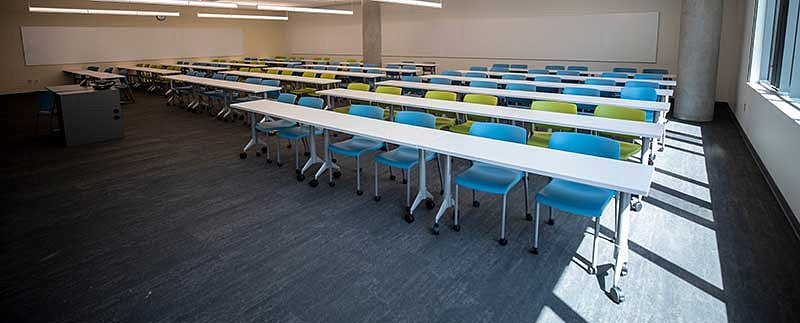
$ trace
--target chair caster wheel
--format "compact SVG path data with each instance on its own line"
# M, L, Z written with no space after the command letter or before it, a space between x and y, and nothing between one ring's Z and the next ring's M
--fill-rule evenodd
M239 158L242 159L246 159L247 157L247 153L242 152L242 153L239 154Z
M597 274L597 270L596 267L589 267L587 270L588 274L592 275L596 275Z
M335 187L336 183L334 182L330 182L328 183L329 187Z
M266 154L267 152L267 147L262 147L261 150L262 153Z
M480 206L480 202L478 201L473 201L472 206L476 208Z
M319 185L319 181L315 179L309 182L309 185L312 187L317 187Z
M623 266L620 273L621 277L624 277L628 275L628 270L627 265L623 265Z
M508 244L508 240L504 238L498 241L501 246L504 246Z
M272 164L273 161L270 159L266 159L266 163L268 164Z
M373 198L375 202L379 202L381 200L381 196L374 196L374 198Z
M402 184L407 184L408 182L408 180L407 179L403 179L402 182Z
M341 178L342 174L340 171L334 171L332 175L333 175L333 177L337 179Z
M552 226L553 224L554 226L555 222L553 219L548 219L546 222L547 224Z
M461 228L461 226L459 225L453 225L452 224L451 229L456 232L460 232Z
M293 148L292 147L292 144L287 144L286 148L289 149Z
M296 169L295 171L296 175L298 175L302 174L301 170L300 169Z
M283 165L283 163L279 163L281 162L277 163L276 162L277 167L282 167Z
M664 150L664 148L662 147L658 149L659 152L663 152Z
M613 287L610 292L609 295L612 301L617 304L624 302L625 298L620 288L618 287Z
M640 212L642 208L642 203L639 201L638 201L630 205L630 210L636 212Z
M391 180L396 180L396 176L394 175L390 175L389 178Z
M532 215L529 213L527 213L525 218L527 222L528 221L532 221L533 219Z
M441 194L439 195L444 195L444 191L442 188L439 193Z
M331 160L333 163L337 163L337 159L336 158L332 158Z
M334 137L338 137L338 133L334 133L333 136Z
M261 157L262 153L259 151L256 152L256 157Z
M425 201L425 205L428 210L433 210L436 204L432 199L426 199Z
M434 235L438 235L440 234L439 225L438 223L434 223L433 227L431 229L431 233Z
M415 220L414 216L412 214L408 213L406 213L404 217L404 219L408 224L413 223Z
M296 177L297 181L299 182L303 182L305 179L305 175L303 174L298 174Z
M359 190L358 191L357 189L356 194L359 196L363 195L363 191Z
M275 132L274 132L270 132L266 134L270 137L277 135L276 134Z
M653 166L654 165L654 161L653 160L649 160L648 163L649 166Z
M304 152L304 157L306 157L310 156L310 152Z
M537 255L539 254L538 248L534 247L531 247L529 250L530 253Z

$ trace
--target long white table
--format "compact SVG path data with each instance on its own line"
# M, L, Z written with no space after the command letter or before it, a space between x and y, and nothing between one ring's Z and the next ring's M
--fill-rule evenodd
M670 110L670 104L667 102L658 102L612 98L571 95L549 93L522 91L499 89L482 88L465 86L449 85L416 82L394 81L383 81L376 84L380 85L427 90L445 91L466 94L482 94L500 97L505 97L543 101L549 101L566 102L578 104L601 105L611 105L638 109L659 112L666 112Z
M95 79L104 80L109 80L124 79L125 77L124 75L95 71L88 70L84 69L64 69L63 72L75 75L79 75Z
M505 79L493 79L440 75L426 75L421 77L422 79L429 80L433 78L444 78L459 82L488 81L500 84L524 84L533 85L538 87L561 88L579 88L596 89L603 92L609 92L620 93L624 87L614 86L607 86L583 84L551 82ZM665 102L669 102L669 97L673 96L674 91L670 89L656 89L657 95L664 97Z
M115 68L122 69L132 71L142 72L160 75L172 75L181 74L182 72L180 71L164 69L156 68L143 67L131 66L118 66Z
M589 76L596 77L601 75L604 73L611 73L611 71L575 71L580 73L581 76ZM508 72L521 73L527 73L532 68L526 69L514 68L510 68ZM613 72L614 73L623 74L627 75L628 78L633 78L637 74L645 74L643 73L639 73L617 72ZM675 80L678 76L674 74L664 74L664 79L669 80ZM557 74L559 70L546 70L551 74Z
M369 79L374 79L384 77L386 77L386 74L368 73L355 72L337 71L327 71L327 70L323 73L329 74L333 74L339 76L351 77ZM312 70L300 68L289 68L273 67L268 70L290 71L298 73L310 72L314 71Z
M653 167L611 159L597 157L466 135L332 112L265 100L234 104L234 108L249 112L253 121L258 113L309 125L311 153L310 162L322 162L322 166L316 175L312 185L324 171L329 170L329 181L333 182L331 170L339 168L332 160L328 149L330 142L329 130L345 133L419 149L419 192L412 207L411 212L424 200L434 198L427 189L425 179L426 174L425 151L435 152L446 156L443 200L433 224L433 232L438 234L440 220L446 211L456 203L452 196L452 157L467 159L553 178L557 178L617 191L617 221L612 299L618 302L624 299L619 282L628 260L628 239L630 222L627 207L632 194L644 196L648 195L654 171ZM315 127L324 129L324 159L320 158L315 151L314 132ZM251 141L259 141L253 130ZM504 224L500 236L506 235Z
M357 68L365 70L378 70L387 73L410 74L418 75L423 73L422 69L416 69L412 70L408 69L383 68L375 67L352 67L341 65L335 66L337 65L327 65L311 64L307 64L302 67L313 70L314 67L320 67L320 66L328 68L329 67L337 68L339 70L348 70L352 68ZM322 71L321 69L316 71Z
M269 79L315 85L321 85L330 88L341 82L341 80L335 79L329 79L297 76L293 76L277 74L247 72L233 71L220 72L224 74L246 77L252 77L256 78Z
M421 63L417 62L413 63L404 62L406 63L400 62L392 62L390 63L384 63L387 65L401 65L399 66L408 65L413 65L422 68L424 72L427 72L431 74L435 74L436 73L436 69L439 65L435 63Z
M224 71L228 70L228 68L222 67L217 67L201 65L183 64L164 64L167 66L171 66L189 69L195 70L210 71L214 72L219 71Z
M197 63L213 65L223 65L239 67L255 68L259 68L264 69L268 67L267 65L261 64L236 63L224 62L201 61L200 61L195 62Z
M625 83L631 81L642 81L653 82L665 87L676 87L677 82L673 80L641 80L626 78L606 78L600 77L578 76L559 75L543 74L517 73L493 72L462 70L456 70L459 72L464 74L472 72L483 73L493 77L497 77L499 78L506 74L523 75L527 78L533 79L538 76L553 76L558 77L563 80L566 80L583 82L588 79L603 79L612 80L618 83Z

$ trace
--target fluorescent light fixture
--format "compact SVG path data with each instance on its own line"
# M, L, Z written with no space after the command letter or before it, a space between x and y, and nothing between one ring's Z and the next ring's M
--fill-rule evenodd
M118 3L139 4L161 5L176 6L189 6L200 7L223 8L238 8L238 5L234 3L222 2L198 1L176 0L91 0L97 2L107 2Z
M281 20L285 21L289 18L285 16L271 16L249 15L223 14L203 13L197 13L197 17L202 18L212 18L235 19L242 19L265 20Z
M417 6L421 6L433 8L442 8L442 3L440 2L423 1L411 0L373 0L371 1L390 3L410 5Z
M313 13L330 14L353 15L353 11L349 10L324 9L316 8L294 7L286 6L264 5L259 4L257 7L258 10L286 11L295 12Z
M149 16L180 16L180 12L166 12L144 11L118 10L90 9L68 8L59 8L37 7L29 7L29 12L46 13L56 13L79 14L111 15Z

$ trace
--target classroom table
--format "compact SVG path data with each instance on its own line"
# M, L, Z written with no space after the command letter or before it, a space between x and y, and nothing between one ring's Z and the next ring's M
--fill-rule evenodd
M533 85L538 87L561 88L579 88L596 89L602 92L607 92L620 93L624 87L614 86L608 86L570 83L548 82L506 79L492 79L458 76L436 75L426 75L421 77L422 79L429 80L433 78L444 78L459 82L488 81L500 84L524 84ZM663 102L669 102L669 98L673 96L674 92L672 89L656 89L656 93L663 98Z
M323 72L326 74L333 74L339 76L359 78L368 79L375 79L383 77L386 77L386 74L368 73L357 72L337 71L327 71L327 70ZM316 72L313 70L305 69L301 68L285 68L273 67L268 70L290 71L295 73ZM323 71L315 71L319 73Z
M618 83L625 83L631 81L642 81L658 83L661 87L667 87L671 88L676 86L677 82L674 80L639 80L627 78L608 78L600 77L578 76L559 75L543 74L532 74L528 73L526 74L516 73L494 72L464 70L457 70L457 72L464 74L473 72L486 74L492 77L497 77L499 78L506 74L525 75L526 78L534 78L538 76L551 76L558 77L563 80L583 82L588 79L603 79L612 80Z
M302 66L308 69L314 70L315 67L319 67L321 66L327 68L331 67L336 68L340 70L348 70L352 68L356 68L361 69L365 71L370 70L378 70L387 73L410 74L418 75L424 72L420 69L412 69L414 70L406 69L385 68L373 67L353 67L342 65L336 66L332 65L307 64ZM321 72L324 70L315 70Z
M226 71L220 73L224 74L233 75L244 77L251 77L255 78L268 79L291 82L324 86L326 89L334 87L342 80L334 79L328 79L312 77L293 76L277 74L248 72L232 71Z
M612 71L575 71L579 72L581 76L585 76L598 77L604 73L612 73ZM508 72L519 73L528 73L528 71L535 68L522 69L518 68L510 68ZM678 76L674 74L663 74L664 80L675 80ZM647 74L645 73L639 73L617 72L613 72L613 73L624 74L629 78L633 78L637 74ZM557 74L559 70L547 70L549 74L553 75Z
M641 163L649 162L653 160L654 151L649 147L652 140L660 138L665 134L665 125L660 123L651 123L598 117L586 115L575 115L497 106L490 106L464 102L429 99L410 96L402 96L372 92L343 89L333 89L316 92L321 95L375 103L390 104L390 116L394 115L394 106L436 110L461 114L486 116L494 119L518 121L532 123L541 123L600 132L607 132L640 137L642 141L642 150L640 154ZM648 159L644 156L649 152Z
M268 67L267 65L261 64L256 64L238 63L222 62L202 61L198 61L194 63L198 63L212 65L223 65L237 67L258 68L264 69Z
M78 75L94 79L103 80L113 80L124 79L125 77L124 75L95 71L88 70L84 69L64 69L63 72L75 75Z
M408 65L412 65L420 67L423 69L423 72L427 72L430 74L434 74L436 73L436 69L439 65L435 63L420 63L398 62L394 62L392 63L384 63L387 65L401 65L399 66Z
M178 67L179 67L183 69L188 69L214 72L223 71L229 70L229 68L221 67L216 67L203 65L181 64L163 64L167 66Z
M254 121L256 114L267 115L308 125L310 145L313 150L315 128L323 129L325 153L322 159L313 152L309 161L323 164L310 184L317 183L320 174L329 170L329 180L332 184L332 171L339 168L332 160L328 150L331 130L419 149L419 191L412 207L411 212L423 201L434 197L426 188L426 171L425 150L446 156L443 200L431 230L436 235L439 231L439 222L446 211L456 205L452 195L452 156L540 175L609 189L617 192L617 203L613 284L610 297L617 303L625 300L619 283L623 272L627 272L629 227L630 223L628 205L632 194L646 196L649 192L654 171L653 167L634 163L514 143L426 128L308 108L266 100L249 102L233 104L234 108L248 112ZM253 126L251 142L258 140ZM407 214L406 221L413 221L413 215ZM501 235L505 233L504 217Z

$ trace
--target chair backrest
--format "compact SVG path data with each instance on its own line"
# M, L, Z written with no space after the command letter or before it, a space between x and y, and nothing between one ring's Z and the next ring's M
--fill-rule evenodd
M496 63L492 65L493 69L495 67L505 68L509 68L510 66L509 64L501 63Z
M213 73L212 79L220 80L224 80L225 79L225 75L216 73L214 75Z
M107 73L112 73L114 68L112 67L108 67L104 69L104 72Z
M497 97L492 96L488 95L478 94L466 94L464 97L463 102L470 103L489 105L497 105L498 100Z
M40 112L50 112L54 109L55 105L55 99L56 97L54 93L50 91L39 91L38 94L38 106Z
M500 78L508 80L525 80L526 78L526 76L521 74L505 74Z
M370 86L369 84L359 83L349 83L347 87L348 90L364 91L368 91L370 90Z
M586 79L584 83L588 85L610 86L616 86L616 82L614 80L602 79Z
M268 70L267 73L270 74L278 74L281 72L278 70L270 69L272 70Z
M484 66L471 66L470 69L470 71L488 71L488 68Z
M238 81L239 77L235 75L227 75L225 78L226 81Z
M402 95L402 88L390 86L379 86L375 89L375 93L389 94L394 95Z
M658 96L656 90L652 88L640 87L626 87L622 89L620 96L623 99L627 99L649 101L658 101Z
M497 83L493 82L485 81L471 81L470 83L470 87L486 88L497 89L498 87Z
M415 70L417 69L416 65L404 65L403 64L402 69L407 70Z
M580 76L580 71L570 70L558 70L557 73L557 75L576 76Z
M612 71L614 72L625 73L636 73L638 72L637 68L618 67L614 67Z
M478 78L489 78L488 74L479 72L469 72L465 74L465 77Z
M646 120L646 112L642 110L622 107L603 105L598 105L594 111L594 116L599 117L616 119L645 122ZM611 133L601 132L600 135L622 138L631 140L640 138L637 136L626 135Z
M303 77L315 78L317 75L317 73L313 72L305 72L302 74L302 78Z
M613 159L619 159L620 153L620 144L613 139L587 134L579 133L562 132L552 134L549 143L549 148L564 151L589 155Z
M647 74L639 73L641 74L636 74L634 75L634 79L651 80L663 80L663 74Z
M558 113L573 114L577 114L577 105L575 104L563 102L541 101L535 101L531 106L532 110L539 111L553 112ZM533 127L536 128L536 127L550 129L560 131L574 131L574 128L544 124L534 124Z
M565 67L560 65L548 65L544 68L547 70L565 70Z
M337 71L339 68L335 66L328 66L324 68L326 69L325 70L333 71Z
M526 64L512 64L511 63L510 68L515 69L528 69L528 65Z
M260 68L251 68L250 67L249 72L260 73L264 71Z
M246 72L250 71L248 70L250 69L246 67L243 67L239 68L239 71Z
M200 77L205 77L207 76L206 72L198 71L196 71L195 74L195 76Z
M509 68L507 67L493 67L489 70L492 72L509 72Z
M510 83L506 85L506 90L527 91L531 92L535 92L536 90L536 86L529 84Z
M297 104L301 106L313 108L318 109L322 109L324 106L324 100L320 98L316 97L313 97L307 96L305 97L301 97L298 102Z
M387 63L386 68L393 69L400 69L401 67L400 65L396 64L388 64Z
M260 84L262 80L259 78L251 78L253 77L245 79L245 83L254 84Z
M277 101L282 103L293 104L295 103L297 96L293 94L289 93L281 93L278 97Z
M623 79L628 78L628 74L621 73L617 72L603 72L602 74L601 72L601 77L610 78L618 78Z
M586 66L569 66L568 65L567 70L576 71L588 71L588 67Z
M261 85L268 86L280 87L280 81L278 80L262 80L261 83Z
M541 82L546 82L561 83L561 78L557 77L549 76L536 76L535 78L534 76L534 81Z
M323 73L325 74L321 74L320 78L325 79L335 79L336 75L335 74L327 73Z
M462 76L462 73L455 71L451 71L450 70L442 72L442 75L447 76Z
M364 71L364 69L360 68L350 68L349 67L348 72L361 73L365 72Z
M281 70L281 75L286 75L290 76L293 75L293 71L289 70Z
M525 144L527 140L527 134L525 129L521 127L507 124L484 122L475 122L470 128L469 135L522 144Z
M435 128L436 122L436 117L432 114L427 113L423 112L413 111L399 111L394 118L394 122L405 124L421 127L430 128Z
M650 68L646 68L641 72L649 74L669 74L669 71L666 69L658 69Z
M91 71L99 71L99 67L97 66L88 66L87 69Z
M429 91L425 93L425 98L429 99L433 99L449 101L456 101L457 97L457 94L452 92L440 91Z
M374 68L370 68L372 69L366 69L367 74L368 73L375 74L382 74L382 71L380 69Z
M422 82L422 81L421 77L417 76L406 75L402 76L401 77L401 81L410 82Z
M549 74L549 71L544 69L529 69L528 72L530 74L541 74L545 75Z
M582 88L568 87L563 89L563 94L568 95L589 96L600 96L600 91L596 89L588 88Z
M430 83L435 84L452 85L452 80L447 78L434 77L436 78L430 78Z
M320 65L316 65L318 66L313 66L312 69L317 70L325 70L326 68L327 67Z
M657 82L637 81L628 81L625 83L625 87L643 87L656 89L660 88L660 84L656 83Z
M351 105L349 110L349 114L364 117L375 119L383 119L384 109L376 106L366 105Z

